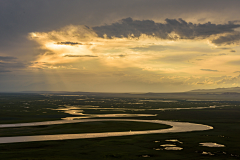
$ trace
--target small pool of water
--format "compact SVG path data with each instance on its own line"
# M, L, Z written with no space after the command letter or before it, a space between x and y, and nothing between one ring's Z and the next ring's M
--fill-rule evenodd
M164 144L159 146L166 147L175 147L177 145L171 144Z
M184 148L178 147L166 147L163 149L168 150L182 150Z
M155 150L164 150L161 148L152 148Z
M147 158L151 156L148 155L142 155L142 157Z
M225 145L215 143L211 142L207 142L205 143L200 143L199 142L200 146L211 147L225 147Z
M169 139L171 140L166 140L164 141L173 142L177 142L182 144L183 142L180 141L176 139Z
M203 150L202 155L214 155L214 154L210 152L206 152L204 151Z

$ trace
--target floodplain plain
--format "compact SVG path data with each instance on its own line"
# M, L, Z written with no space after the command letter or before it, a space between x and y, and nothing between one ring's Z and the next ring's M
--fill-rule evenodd
M159 98L155 97L131 96L108 96L104 94L65 94L47 93L43 94L35 93L2 93L0 96L0 124L10 124L51 121L68 120L95 119L127 119L150 120L163 120L175 122L187 122L212 126L211 130L173 133L149 134L100 138L80 139L48 141L12 143L4 143L0 144L0 156L4 159L32 159L36 160L53 159L144 159L240 159L240 101L234 100L218 100L170 99ZM37 135L50 135L67 134L90 133L121 132L126 131L130 132L172 128L171 126L163 124L127 121L94 121L96 122L76 123L49 125L31 126L7 128L0 128L0 137L32 136Z

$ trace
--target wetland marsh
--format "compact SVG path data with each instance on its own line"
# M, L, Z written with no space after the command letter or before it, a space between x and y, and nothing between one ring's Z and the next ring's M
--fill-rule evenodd
M47 141L16 143L4 143L0 144L0 155L5 159L110 159L184 159L215 159L239 159L240 129L240 101L220 101L216 100L210 101L195 101L179 99L158 99L150 98L146 99L133 97L110 97L91 95L73 95L35 94L15 94L1 94L0 99L1 103L0 108L0 119L1 125L6 124L12 126L8 128L0 128L0 139L4 137L14 138L21 136L30 136L73 134L100 134L117 132L122 133L128 133L124 136L107 137L107 136L96 138L91 137L87 139L64 139L52 141ZM177 133L157 133L141 135L136 135L126 136L138 131L146 132L150 130L157 130L162 131L171 129L168 124L147 123L151 121L162 121L167 122L178 123L202 124L209 127L212 126L211 130L197 131L192 131ZM34 126L13 126L20 123L33 124L41 121L42 125ZM62 121L65 122L82 121L87 123L69 123L61 124ZM208 147L210 143L214 146L221 145L225 147ZM50 121L55 122L55 125L46 125Z

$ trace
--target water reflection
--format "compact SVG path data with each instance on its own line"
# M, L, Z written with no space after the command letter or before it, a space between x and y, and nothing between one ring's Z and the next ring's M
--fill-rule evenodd
M164 144L159 146L166 147L175 147L177 145L171 144Z
M152 148L155 150L164 150L161 148Z
M225 145L215 143L209 142L205 142L207 143L200 143L199 142L200 146L211 147L225 147Z
M109 121L123 121L138 122L142 122L155 123L164 124L172 126L172 128L155 130L139 131L132 131L116 132L94 133L73 134L69 134L47 135L28 136L10 137L0 137L0 143L6 143L27 142L38 141L59 140L75 139L96 138L103 137L124 136L136 135L147 134L168 133L184 132L197 131L209 130L214 128L213 127L205 125L186 122L162 121L164 120L149 120L127 119L82 119L80 120L61 120L55 121L37 122L29 123L7 124L2 124L1 123L0 128L15 127L32 126L49 125L60 124L73 123L88 122Z
M99 106L84 105L84 107L74 106L64 106L67 108L61 108L63 107L56 109L51 109L54 110L64 111L66 113L73 115L78 115L82 117L69 117L61 118L65 120L70 120L86 118L104 117L144 117L155 116L158 114L86 114L82 113L85 111L82 109L99 109L103 111L105 111L109 110L114 111L115 108L98 108ZM139 111L143 111L143 109L136 109ZM120 109L120 108L116 108L118 109Z
M184 148L178 147L166 147L163 149L168 150L182 150Z
M138 100L141 101L154 102L179 102L175 100L154 100L148 99L150 100Z
M85 114L79 113L77 114L72 114L75 115L84 115L86 116L76 117L69 117L61 118L64 120L72 120L77 119L88 118L103 117L143 117L156 116L156 114ZM65 112L68 113L70 112Z
M164 140L166 141L173 142L177 142L182 144L183 142L180 141L176 139L171 139L169 140Z
M214 154L210 152L206 152L204 151L203 150L202 155L214 155Z
M147 158L151 156L148 155L142 155L142 157Z
M156 108L158 109L145 108L141 109L137 108L120 108L115 107L107 108L102 108L98 106L87 105L79 106L73 106L65 105L66 108L61 107L57 109L51 109L53 110L57 110L64 111L66 113L74 115L85 115L89 117L95 117L93 116L95 115L91 116L93 114L85 114L81 113L84 112L84 109L90 110L107 111L123 111L123 112L128 110L135 111L148 111L146 110L153 111L158 111L175 110L183 110L198 109L202 109L215 108L224 107L227 105L215 106L217 105L205 107L199 107L181 108ZM128 115L130 115L129 113ZM71 111L72 110L74 111Z

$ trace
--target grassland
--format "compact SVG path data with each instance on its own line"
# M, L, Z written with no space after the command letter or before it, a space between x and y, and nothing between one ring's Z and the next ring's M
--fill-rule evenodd
M14 143L12 144L0 144L0 155L2 159L40 160L55 159L59 160L66 159L86 160L95 159L178 159L186 159L190 160L203 159L223 159L240 159L240 101L189 101L181 99L176 99L176 102L159 102L141 101L143 98L129 97L106 97L90 95L76 96L62 96L50 95L28 94L0 94L0 123L15 123L54 120L58 120L65 117L74 117L77 115L70 115L62 111L52 109L67 106L78 106L80 110L84 110L83 114L111 114L116 113L139 114L157 114L157 116L151 117L132 117L135 119L156 119L180 121L198 123L213 126L214 130L192 132L180 133L144 135L116 137L89 139L54 141ZM41 134L80 133L131 130L141 130L161 128L166 128L167 126L158 124L125 122L93 122L95 123L77 124L67 124L61 125L0 129L0 136L34 135ZM213 142L225 145L227 147L217 148L211 148L198 145L203 142ZM175 144L184 149L179 151L165 150L160 144ZM220 106L224 105L226 107L198 109L194 109L194 107L208 107L213 105ZM193 109L167 110L153 110L161 108L191 108ZM173 142L168 142L169 139L177 139L183 143ZM203 155L202 152L210 152L215 155ZM97 106L104 109L91 109L91 106ZM89 105L89 109L80 109L85 107ZM110 108L120 108L115 111ZM125 108L132 108L130 110Z

